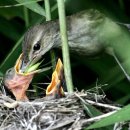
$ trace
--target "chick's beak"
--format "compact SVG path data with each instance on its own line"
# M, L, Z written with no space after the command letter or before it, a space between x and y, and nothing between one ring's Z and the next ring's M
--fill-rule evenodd
M27 96L26 95L26 90L28 89L30 82L31 82L34 75L34 73L29 73L25 74L21 72L20 71L21 62L23 61L21 61L22 57L22 53L17 60L15 65L14 67L9 70L11 71L7 71L5 75L4 82L5 86L12 92L16 99L17 100L28 100Z
M7 73L4 79L4 83L7 88L12 92L16 99L17 100L23 101L28 100L28 97L26 95L26 91L28 88L31 81L32 81L33 75L29 75L25 76L22 75L17 73L14 69L13 67L9 75L8 73Z
M56 66L56 69L54 71L52 75L52 80L50 84L48 86L46 90L46 96L51 96L53 98L60 98L65 96L64 93L62 85L63 79L63 65L60 59L59 58Z

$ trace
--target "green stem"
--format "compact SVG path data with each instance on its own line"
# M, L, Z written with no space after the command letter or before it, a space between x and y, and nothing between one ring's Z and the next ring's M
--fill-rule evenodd
M50 4L49 0L44 0L45 4L45 8L46 16L46 21L50 21L51 19L51 11ZM53 61L56 61L55 54L53 50L51 50L50 53L52 63L53 69L54 70L56 63Z
M124 1L123 0L119 0L119 4L122 10L124 11L125 10Z
M68 40L67 33L66 24L65 11L64 0L57 0L58 6L59 19L60 25L61 40L62 42L62 50L63 60L64 68L65 76L67 87L68 92L71 92L69 93L73 92L73 88L72 77L71 73L70 60L69 53Z
M49 0L44 0L45 4L45 8L46 16L46 21L50 21L51 19L51 15L50 4Z
M29 26L29 17L28 10L24 5L23 9L24 13L25 24L26 28Z
M20 38L14 46L10 52L6 57L2 63L0 65L0 69L3 73L4 72L8 69L7 66L9 63L15 62L15 60L19 54L19 50L17 49L21 47L21 42L23 41L23 37L25 36L21 36ZM18 54L16 54L17 52ZM13 60L12 58L13 56ZM20 51L21 51L21 50L20 49ZM9 66L8 65L8 67L9 67Z

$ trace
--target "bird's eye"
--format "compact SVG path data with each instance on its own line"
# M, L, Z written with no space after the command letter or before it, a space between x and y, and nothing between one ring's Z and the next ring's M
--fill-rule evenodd
M36 51L40 49L40 44L38 43L36 43L33 48L34 51Z

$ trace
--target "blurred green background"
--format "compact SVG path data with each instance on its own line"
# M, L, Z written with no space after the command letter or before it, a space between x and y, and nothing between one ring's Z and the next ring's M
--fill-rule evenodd
M22 50L22 42L23 36L29 27L37 23L45 21L44 1L40 1L36 3L29 3L25 0L0 0L0 75L3 76L6 70L13 66L14 66L15 62ZM123 104L127 104L130 100L130 84L127 80L117 64L114 59L110 55L106 54L102 54L95 57L90 57L88 58L84 56L79 56L75 54L71 54L71 62L73 81L75 87L79 90L85 89L86 90L93 88L97 85L102 87L106 94L107 98L115 102ZM79 11L92 8L97 9L116 22L126 23L130 23L130 7L129 9L130 1L128 0L65 0L66 8L66 15L70 15ZM36 88L38 92L38 95L42 94L47 86L46 84L37 84L40 83L49 83L51 80L51 76L52 70L36 75L33 81L32 86L39 86L34 88ZM58 18L57 4L55 0L51 0L50 3L51 3L52 17L53 20ZM46 63L50 62L50 52L44 56L46 60ZM61 50L56 50L55 52L56 58L61 57ZM7 7L8 4L11 7ZM35 95L36 93L31 94Z

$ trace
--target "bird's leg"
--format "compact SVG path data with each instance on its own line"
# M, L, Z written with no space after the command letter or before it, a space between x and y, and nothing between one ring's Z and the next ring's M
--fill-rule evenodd
M114 52L113 55L113 56L119 66L126 77L129 82L130 82L130 76L129 75L121 64L118 58L115 54Z
M126 77L129 82L130 82L130 76L126 71L122 65L120 61L116 55L113 49L114 48L108 48L107 51L110 55L112 55L119 66Z

